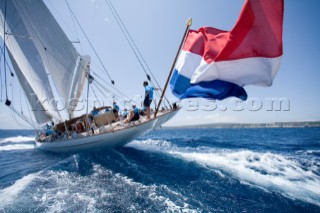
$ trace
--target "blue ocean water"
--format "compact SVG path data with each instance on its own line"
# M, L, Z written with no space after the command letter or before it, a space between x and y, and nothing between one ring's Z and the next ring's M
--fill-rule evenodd
M33 132L28 130L0 130L0 212L169 212L320 212L320 128L303 128L301 129L161 129L137 139L126 146L118 149L83 153L72 155L43 153L33 149Z

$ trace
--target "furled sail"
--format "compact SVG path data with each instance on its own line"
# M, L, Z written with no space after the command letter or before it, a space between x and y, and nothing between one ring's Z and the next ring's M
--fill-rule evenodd
M78 67L75 73L71 90L70 96L70 100L67 104L68 111L70 115L70 117L73 117L73 113L75 110L79 101L81 101L79 99L83 90L86 78L86 77L89 73L90 65L90 57L88 56L82 56L80 59Z
M68 103L73 99L79 98L82 93L86 70L89 69L90 58L87 56L80 57L76 50L42 0L9 0L0 2L1 8L0 14L2 21L2 29L5 22L7 31L4 36L1 31L1 36L6 38L6 43L12 57L15 71L21 74L19 77L20 82L26 93L34 92L33 96L37 102L43 103L42 115L41 119L36 117L40 115L35 115L38 122L41 123L46 120L44 114L49 115L48 119L51 117L61 121L61 117L56 107L55 98L62 98L65 103L66 110L72 110L76 108L77 102ZM30 102L34 99L28 98ZM6 19L4 15L6 9ZM58 97L53 97L58 94Z

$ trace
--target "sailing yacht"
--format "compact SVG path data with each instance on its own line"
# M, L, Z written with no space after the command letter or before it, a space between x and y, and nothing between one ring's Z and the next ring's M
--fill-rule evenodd
M28 100L34 120L15 110L14 105L6 96L6 105L14 112L36 129L40 125L45 125L47 132L42 130L36 131L35 148L40 150L60 153L71 152L77 152L105 148L112 148L122 146L136 138L160 126L174 116L179 110L178 106L163 107L160 111L160 102L150 120L141 116L140 120L125 124L119 115L112 111L104 112L109 106L104 106L100 108L101 113L97 116L90 114L87 107L87 112L80 116L74 116L76 107L87 83L87 94L89 94L89 85L93 79L90 70L90 56L79 54L43 1L39 0L1 0L0 5L0 11L1 27L0 34L4 41L2 52L3 63L7 63L6 55L10 59L14 72ZM67 119L58 109L56 99L60 98L66 103ZM164 98L164 88L160 101ZM57 123L49 127L48 123L53 123Z

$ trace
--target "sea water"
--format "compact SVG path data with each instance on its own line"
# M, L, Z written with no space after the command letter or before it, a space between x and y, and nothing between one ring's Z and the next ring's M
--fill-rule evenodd
M131 142L123 148L82 153L73 155L44 153L34 149L33 132L29 130L0 130L0 212L169 212L214 212L218 211L235 212L320 212L320 128L280 129L181 129L163 129L150 133Z

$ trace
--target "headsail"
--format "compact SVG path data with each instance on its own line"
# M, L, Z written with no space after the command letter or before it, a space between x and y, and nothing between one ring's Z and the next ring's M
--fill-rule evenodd
M36 120L37 123L44 123L51 120L53 118L52 117L45 109L38 97L35 93L25 77L24 76L17 63L10 52L9 51L9 55L14 69L19 81L22 88L25 92L27 98L31 106L31 110L34 112L34 116Z
M0 30L1 37L6 39L6 46L10 53L9 55L21 85L24 90L29 101L32 107L37 107L32 109L36 119L40 123L50 120L52 117L58 119L61 117L56 109L55 104L56 103L48 101L54 99L53 93L43 64L41 58L22 21L14 6L12 1L7 1L6 5L4 1L0 1L0 16L3 21L0 22L0 26L3 30L3 24L6 24L7 34L3 36L3 31ZM9 21L5 21L4 15L5 5L7 8L7 17L11 17ZM39 105L31 102L35 101L39 103Z
M14 4L16 7L18 14L20 14L23 22L33 41L43 61L46 68L51 75L52 78L59 93L66 103L69 101L69 95L71 88L71 84L78 56L76 51L46 6L42 1L26 0L22 1L14 0Z
M21 74L19 78L21 85L29 85L23 87L28 96L31 96L30 92L34 92L37 100L44 103L43 108L48 111L40 110L51 115L48 118L52 117L60 120L61 116L56 108L55 98L62 98L65 103L66 109L74 109L77 102L74 102L69 106L70 99L79 98L82 92L85 72L90 61L90 57L80 57L76 50L42 0L35 1L31 0L12 0L10 1L1 1L1 17L4 21L0 24L6 23L7 32L5 36L1 31L1 36L6 39L7 47L10 52L16 72ZM10 19L5 19L4 14L5 8ZM37 119L41 123L47 119ZM29 102L33 101L32 98L28 98ZM53 96L57 93L58 97Z

